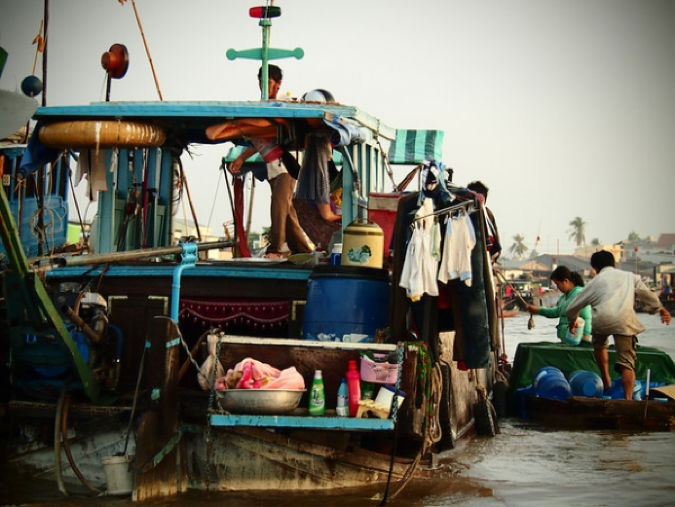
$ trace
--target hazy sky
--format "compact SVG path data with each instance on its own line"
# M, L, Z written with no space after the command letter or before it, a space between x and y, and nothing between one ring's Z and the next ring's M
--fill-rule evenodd
M427 1L341 0L277 0L283 15L272 22L272 47L305 49L305 58L276 61L285 71L283 87L297 97L314 88L329 89L338 101L358 106L392 127L445 130L444 164L455 169L454 181L461 185L480 178L491 188L488 203L495 213L507 254L514 235L521 234L531 249L540 230L539 252L573 253L569 222L578 216L587 222L586 239L612 243L625 239L632 230L643 236L675 232L673 197L675 190L675 0L431 0ZM245 100L257 98L256 60L226 60L228 48L243 49L260 46L261 34L257 21L247 16L249 7L265 4L249 0L136 0L164 100ZM126 78L112 83L112 100L155 100L158 96L131 1L123 5L116 0L52 0L50 8L47 105L79 104L105 99L105 76L99 58L114 42L127 45L132 59ZM43 0L0 0L0 43L10 54L0 85L4 89L18 89L23 78L32 73L35 54L33 42L43 15ZM200 220L216 228L232 215L218 165L227 148L196 148L194 160L185 160L190 187ZM254 229L268 224L268 184L257 184ZM408 171L396 170L398 180Z

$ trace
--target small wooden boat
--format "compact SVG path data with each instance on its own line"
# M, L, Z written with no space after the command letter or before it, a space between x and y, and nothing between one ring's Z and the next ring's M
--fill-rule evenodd
M528 396L526 400L528 414L531 418L549 426L567 429L604 429L658 431L675 431L675 402L658 400L629 400L575 397L569 398L565 401L534 396Z
M550 398L538 395L533 385L539 372L548 367L555 367L567 378L576 371L599 373L591 345L570 346L559 342L519 343L515 356L511 373L508 400L508 410L511 414L558 427L585 429L637 429L666 431L675 429L675 405L673 388L675 383L675 363L669 355L655 348L639 346L636 367L636 376L643 386L649 377L650 388L649 400L639 399L632 400L578 396L559 396L560 391ZM612 344L609 349L611 364L615 359L615 350Z
M498 309L497 313L500 318L509 318L517 316L521 310L517 299L513 299L508 301L504 301L500 308Z

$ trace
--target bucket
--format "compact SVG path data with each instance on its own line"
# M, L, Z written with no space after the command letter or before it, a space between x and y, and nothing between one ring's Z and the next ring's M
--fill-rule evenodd
M107 493L110 495L126 495L132 493L133 479L133 469L129 466L134 457L133 455L126 455L124 456L111 456L102 458L101 462L103 466L106 479Z
M583 330L585 323L584 319L580 317L577 317L576 322L577 326L576 327L576 334L572 334L569 329L566 334L565 343L572 345L577 345L580 343L583 336Z
M583 370L578 370L569 375L569 380L570 386L574 395L577 396L595 398L603 398L604 387L600 376L594 372Z
M344 266L353 266L375 268L382 268L383 262L383 256L384 234L381 228L376 224L365 219L357 219L348 225L343 232L342 252L341 263Z
M307 296L303 324L303 337L307 340L341 342L375 342L376 330L386 328L389 323L390 288L388 270L345 266L321 265L315 267L309 278Z
M395 387L391 386L384 386L379 389L375 402L375 403L386 407L390 412L394 396ZM405 398L405 394L402 390L398 390L397 397L397 407L400 408Z

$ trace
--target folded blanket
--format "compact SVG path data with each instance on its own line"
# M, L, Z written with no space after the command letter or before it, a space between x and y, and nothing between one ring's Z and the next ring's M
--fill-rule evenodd
M259 388L268 389L305 389L305 384L304 379L294 366L281 371L266 363L261 362L252 358L246 358L236 364L234 368L228 370L226 375L216 380L216 390L232 389L255 389Z

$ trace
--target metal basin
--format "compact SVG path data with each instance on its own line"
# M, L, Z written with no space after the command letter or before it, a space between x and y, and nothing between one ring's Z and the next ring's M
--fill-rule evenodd
M305 389L294 390L288 389L229 389L227 390L217 391L220 405L222 409L233 413L244 414L261 414L274 415L285 414L290 412L297 408L301 399Z

